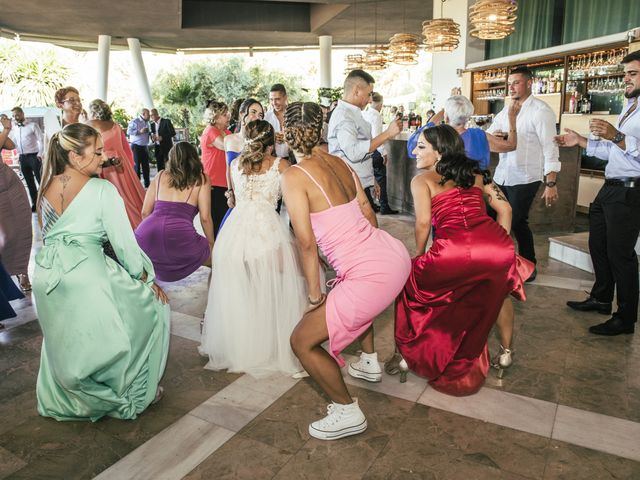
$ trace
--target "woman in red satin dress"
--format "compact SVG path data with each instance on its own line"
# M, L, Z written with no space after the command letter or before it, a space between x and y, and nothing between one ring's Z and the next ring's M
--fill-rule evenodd
M453 128L446 124L424 130L416 145L417 168L424 170L412 180L411 186L416 213L416 238L417 256L413 259L411 274L396 303L395 337L399 351L411 370L428 379L431 386L441 392L457 396L470 395L478 391L483 385L490 366L487 345L488 336L509 294L524 301L523 281L533 270L533 265L517 257L509 232L511 224L511 207L499 189L479 168L478 163L465 157L463 142ZM432 222L435 227L436 237L430 249L425 252ZM497 212L497 221L493 221L486 213L485 199Z

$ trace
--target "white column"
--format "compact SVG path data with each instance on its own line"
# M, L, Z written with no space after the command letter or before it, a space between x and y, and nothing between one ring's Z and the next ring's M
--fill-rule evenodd
M141 52L140 41L136 38L128 38L127 40L131 54L134 73L138 83L139 91L144 108L153 108L153 102L150 88Z
M106 102L107 100L108 79L111 36L107 35L99 35L98 40L98 55L97 78L96 86L97 85L96 97Z
M451 18L460 25L461 36L459 46L452 52L434 53L432 57L432 92L436 111L444 106L444 102L449 98L452 87L462 87L462 78L457 71L465 68L468 63L484 60L484 41L468 35L468 13L469 7L476 0L448 0L442 4L441 0L433 0L433 18L441 18L441 6L443 6L443 17Z
M332 88L331 79L331 64L332 36L329 35L319 36L320 54L320 88Z

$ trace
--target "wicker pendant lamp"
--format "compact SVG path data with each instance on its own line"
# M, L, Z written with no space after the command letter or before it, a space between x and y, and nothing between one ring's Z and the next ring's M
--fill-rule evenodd
M446 0L441 0L441 18L423 22L423 32L425 45L427 52L450 52L454 50L459 46L460 34L459 24L455 22L450 18L443 18L443 6Z
M515 22L517 18L517 0L477 0L475 4L470 7L469 13L470 35L486 40L503 39L515 31Z
M415 34L409 33L397 33L390 38L389 46L390 56L390 61L395 64L404 65L413 65L417 64L418 51L421 45L421 37ZM405 9L405 4L403 0L403 23L404 25L406 20ZM406 31L406 24L404 30Z
M374 8L374 45L371 46L365 49L363 54L364 58L364 65L365 69L374 71L378 70L382 70L387 67L389 59L389 47L386 45L378 44L377 30L378 20L378 15L377 8L378 4L376 1Z

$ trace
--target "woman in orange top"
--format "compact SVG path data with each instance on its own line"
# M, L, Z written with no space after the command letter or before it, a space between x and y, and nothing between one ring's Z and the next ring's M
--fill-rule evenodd
M202 158L203 170L209 178L211 185L211 213L214 230L214 237L217 237L219 228L228 208L225 194L227 190L226 167L226 161L224 145L224 137L232 133L228 130L230 115L228 107L224 102L211 102L206 108L204 116L205 120L208 124L200 138L200 144L202 152Z

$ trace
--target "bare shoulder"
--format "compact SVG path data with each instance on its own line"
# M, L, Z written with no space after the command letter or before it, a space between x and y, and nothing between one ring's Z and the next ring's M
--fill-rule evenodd
M428 185L428 178L429 172L424 171L426 172L421 172L414 176L411 181L411 186L412 188L427 187Z
M281 157L278 166L279 173L281 174L288 170L291 165L290 161L286 159L282 158Z

